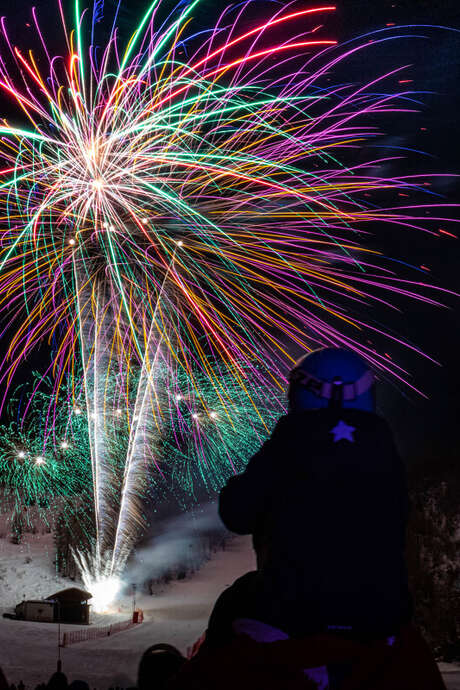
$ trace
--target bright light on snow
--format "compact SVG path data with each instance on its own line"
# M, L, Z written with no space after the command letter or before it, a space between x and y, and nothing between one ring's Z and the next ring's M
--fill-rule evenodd
M90 603L94 612L99 613L110 613L114 612L113 605L118 598L121 592L123 584L118 572L113 570L113 558L111 552L106 552L102 557L98 551L91 553L84 553L80 551L71 550L80 571L83 582L85 588L92 596Z
M114 602L120 591L122 584L118 577L113 577L103 578L103 579L89 583L89 590L93 596L90 602L94 611L98 613L104 613L109 612L110 607Z

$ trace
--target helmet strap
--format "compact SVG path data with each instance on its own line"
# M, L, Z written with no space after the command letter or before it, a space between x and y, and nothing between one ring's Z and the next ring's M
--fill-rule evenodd
M344 386L343 381L339 378L335 378L332 383L332 387L331 394L329 401L328 408L332 410L341 410L343 405L343 390Z
M363 375L356 381L349 383L345 383L338 377L332 382L325 381L318 378L313 375L298 368L291 371L290 383L295 386L300 386L304 388L320 398L326 399L329 403L328 407L341 409L344 401L352 401L372 388L374 381L374 376L370 370L365 371Z

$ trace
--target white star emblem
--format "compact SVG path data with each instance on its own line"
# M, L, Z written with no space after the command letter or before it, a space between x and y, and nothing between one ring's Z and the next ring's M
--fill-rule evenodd
M348 425L341 420L330 432L334 435L334 442L337 442L341 440L346 440L354 443L355 441L353 434L356 430L354 427Z

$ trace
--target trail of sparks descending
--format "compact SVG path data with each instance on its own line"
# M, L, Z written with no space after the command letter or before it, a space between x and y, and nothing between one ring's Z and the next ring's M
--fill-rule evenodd
M67 46L67 56L50 56L33 10L40 53L12 45L2 19L3 55L0 59L0 87L19 115L0 126L1 175L0 302L3 312L14 316L14 332L1 372L6 384L36 345L48 340L53 346L53 397L56 402L63 382L70 381L76 407L87 416L94 496L97 559L105 577L118 572L144 523L142 501L150 476L164 477L169 457L181 457L185 429L202 455L201 474L212 476L215 453L199 419L218 414L241 440L246 427L235 423L235 406L267 430L272 419L264 401L277 398L288 366L299 352L332 342L356 349L376 368L408 383L408 374L369 338L399 340L362 315L365 305L391 306L392 294L434 303L425 283L402 279L379 253L363 243L374 224L436 232L437 211L427 218L425 205L400 202L424 186L422 176L382 178L378 167L394 158L371 160L368 144L379 136L374 119L413 108L410 93L383 94L383 80L395 81L397 70L360 85L336 85L328 78L336 66L365 48L358 42L340 50L319 24L336 8L284 3L267 19L247 30L244 18L252 3L225 11L211 31L193 33L190 22L200 0L180 3L168 18L161 0L152 2L125 48L114 27L103 50L95 44L102 3L95 2L92 24L76 0L73 31L58 0ZM114 419L122 420L127 430L122 470L112 459ZM192 399L199 410L184 424L180 401ZM232 457L217 456L234 472ZM350 150L360 152L360 162L350 162ZM79 399L82 368L85 402ZM377 37L374 44L387 40L387 34ZM173 401L164 392L175 390Z

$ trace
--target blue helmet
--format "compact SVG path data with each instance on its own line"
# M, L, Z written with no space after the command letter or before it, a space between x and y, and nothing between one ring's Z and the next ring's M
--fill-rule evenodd
M288 395L290 411L297 411L329 407L358 409L371 412L375 412L375 380L372 372L365 361L353 351L337 347L329 347L314 351L302 357L295 365L290 374L290 379Z

